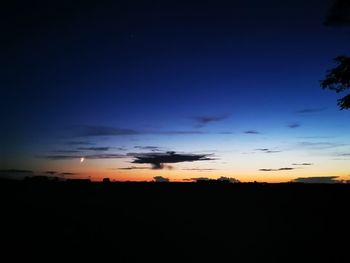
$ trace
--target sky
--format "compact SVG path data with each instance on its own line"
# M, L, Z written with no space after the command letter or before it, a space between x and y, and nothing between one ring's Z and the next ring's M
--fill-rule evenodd
M350 28L325 26L324 22L332 4L329 0L243 1L171 1L59 1L18 3L14 1L6 6L2 15L1 73L1 151L0 176L21 177L33 174L53 175L68 178L87 178L98 180L107 177L117 181L148 181L158 175L174 181L185 181L198 178L232 177L243 182L282 182L306 180L311 177L327 180L350 180L350 111L340 110L337 105L338 94L320 88L320 81L325 77L327 70L335 66L333 59L340 55L349 55Z

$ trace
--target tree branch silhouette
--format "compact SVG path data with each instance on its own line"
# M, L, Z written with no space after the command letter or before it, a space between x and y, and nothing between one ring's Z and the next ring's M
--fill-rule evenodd
M325 79L321 81L321 85L323 89L333 90L338 93L342 92L350 88L350 57L344 56L339 56L334 59L338 65L334 68L328 71ZM342 109L350 109L350 94L349 94L338 100L338 106Z
M338 93L342 92L350 88L350 56L339 56L335 58L335 62L338 63L336 67L328 71L325 79L321 81L321 88L326 89L333 90ZM330 26L350 26L350 1L346 0L334 0L329 14L326 18L325 25ZM338 105L341 110L350 108L350 94L338 99Z

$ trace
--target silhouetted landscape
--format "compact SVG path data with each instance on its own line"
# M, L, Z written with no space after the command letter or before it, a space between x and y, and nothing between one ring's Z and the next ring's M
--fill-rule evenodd
M243 262L310 263L322 261L332 263L350 262L350 114L350 0L97 0L40 0L34 1L10 0L1 5L0 162L0 262L151 262Z
M240 183L235 184L213 183L121 183L77 181L73 182L25 181L2 180L0 186L2 205L2 221L1 242L3 251L10 254L13 260L23 257L27 260L44 259L76 260L93 259L97 261L109 260L114 262L168 260L199 262L203 260L209 260L213 262L294 262L298 261L315 262L322 260L329 262L349 262L348 240L350 232L348 225L350 218L348 203L350 199L350 184L302 184L298 183L278 184Z

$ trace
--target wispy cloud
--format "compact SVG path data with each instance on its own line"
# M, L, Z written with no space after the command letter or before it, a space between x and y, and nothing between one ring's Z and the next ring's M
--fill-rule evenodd
M296 168L288 167L283 167L281 168L274 169L270 168L263 168L258 170L264 172L268 172L283 171L290 171L295 169Z
M291 165L296 166L310 166L314 164L312 163L294 163Z
M350 153L340 153L342 154L338 154L338 156L341 156L345 157L350 156Z
M150 164L152 167L152 169L161 169L165 168L164 164L170 163L191 162L198 161L213 160L210 156L212 155L210 154L180 154L175 152L169 151L170 152L158 153L153 153L155 152L147 153L129 153L128 155L133 157L135 159L131 162L133 163L146 164Z
M300 125L302 124L296 122L288 124L288 127L292 129L298 128L302 126Z
M67 176L76 175L79 173L65 172L61 172L63 173L59 173L64 176L69 175Z
M255 150L258 151L265 153L278 153L282 151L278 150L274 150L267 148L259 148Z
M347 144L342 143L328 142L312 142L304 141L299 143L298 146L305 147L312 149L328 149L340 147L349 145Z
M246 134L257 135L262 133L256 130L245 130L247 131L242 132Z
M195 121L195 126L196 128L200 128L205 126L209 124L209 123L218 122L227 119L229 115L227 114L220 114L222 115L218 115L210 116L209 115L203 116L199 116L193 117L194 123Z
M302 114L311 114L321 112L326 110L328 108L324 107L320 107L322 108L305 108L297 111L297 113Z
M146 169L150 169L150 167L144 167L130 166L130 167L114 168L109 168L112 170L139 170Z

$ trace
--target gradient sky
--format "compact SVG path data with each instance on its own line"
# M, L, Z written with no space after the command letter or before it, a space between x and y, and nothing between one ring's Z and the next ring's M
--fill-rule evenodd
M48 1L51 3L14 3L6 8L1 20L4 27L1 48L2 52L1 125L1 169L16 176L26 174L54 174L67 177L99 179L106 177L116 180L150 180L155 176L163 176L175 181L200 177L217 178L221 176L233 177L243 181L285 182L301 177L337 177L345 180L350 178L350 111L340 111L336 104L339 94L320 89L320 82L328 70L334 66L332 59L339 55L349 55L350 28L325 27L323 23L330 7L330 0L259 1L233 0L228 1L103 1L94 2Z

